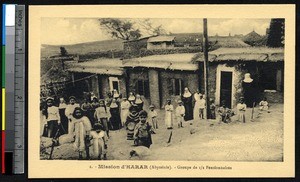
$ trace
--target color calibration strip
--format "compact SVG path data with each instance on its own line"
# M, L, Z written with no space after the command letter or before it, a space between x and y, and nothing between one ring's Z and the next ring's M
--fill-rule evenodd
M25 36L25 6L22 6L10 4L4 4L3 7L2 46L2 120L2 147L1 156L2 160L1 169L2 174L18 174L24 172L24 108L25 110L24 98L25 94L24 90L25 66L25 58L24 54L25 46L24 40Z

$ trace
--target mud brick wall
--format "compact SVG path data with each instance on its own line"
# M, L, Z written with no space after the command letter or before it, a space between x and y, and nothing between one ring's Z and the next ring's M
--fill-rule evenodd
M151 104L153 104L157 109L160 105L160 99L159 88L160 90L159 81L159 74L158 70L152 69L151 68L148 72L149 82L150 96L150 100Z
M166 101L169 97L172 101L172 105L173 104L175 108L177 106L177 102L176 101L182 97L179 96L171 95L169 94L168 83L169 85L168 81L172 78L178 79L182 79L183 81L183 88L186 87L187 87L190 89L191 93L194 93L199 87L198 75L196 74L199 72L189 71L173 71L165 70L160 72L161 90L161 105L162 109L165 105L166 103Z
M271 103L284 103L284 96L283 92L265 92L264 91L263 96L266 97L268 102Z
M216 78L217 72L216 74L217 69L217 65L215 64L209 64L208 79L208 97L214 99L215 101L216 97L215 99L216 85ZM205 94L203 93L205 92L204 89L205 89L204 86L204 81L203 79L203 84L201 88L201 93Z
M136 68L134 69L128 69L127 71L129 78L129 82L128 89L129 89L128 93L131 92L137 93L136 92L136 82L139 80L149 80L148 71L148 69L142 68ZM144 102L144 109L148 109L149 104L151 103L150 98L145 98L143 95L142 98ZM150 91L150 97L151 95L151 89Z
M99 81L101 92L100 90L101 95L100 93L99 97L101 96L103 98L107 98L107 93L110 92L109 80L109 76L105 75L99 75L98 78L100 81ZM114 77L118 77L119 80L120 94L122 94L123 98L125 95L125 97L127 96L126 93L126 88L125 79L121 76L112 76Z

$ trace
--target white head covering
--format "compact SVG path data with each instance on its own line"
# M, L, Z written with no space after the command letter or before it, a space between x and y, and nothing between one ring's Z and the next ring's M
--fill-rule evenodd
M190 97L192 95L188 88L186 87L185 87L183 95L183 97Z
M115 88L113 91L113 98L118 98L119 96L119 94L117 90Z
M137 93L135 103L138 104L143 103L142 99L141 101L141 96L138 94Z
M135 99L135 97L131 91L129 94L128 100L130 101L134 101Z
M243 82L247 83L251 83L253 80L251 77L250 73L246 73L244 78Z
M110 108L117 108L118 106L115 99L112 99L112 101L110 105Z

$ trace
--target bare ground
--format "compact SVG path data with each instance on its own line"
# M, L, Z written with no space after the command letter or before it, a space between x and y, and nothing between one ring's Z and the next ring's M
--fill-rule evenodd
M191 126L189 121L184 123L184 128L179 128L175 127L172 131L172 139L170 144L167 143L171 130L167 130L163 123L164 111L159 111L159 124L160 128L152 136L153 143L150 148L150 154L139 158L134 158L134 160L171 160L194 161L283 161L283 104L275 104L270 109L270 113L266 112L259 114L257 107L255 110L254 119L250 121L251 108L246 111L246 123L236 122L234 116L232 122L228 124L223 123L219 124L217 120L195 120ZM134 149L133 142L126 140L126 129L110 132L111 136L108 143L108 160L129 160L129 152ZM68 160L77 159L79 153L75 152L72 144L66 144L54 148L53 159L66 159ZM41 154L41 159L47 158L48 154ZM50 149L45 150L49 153Z

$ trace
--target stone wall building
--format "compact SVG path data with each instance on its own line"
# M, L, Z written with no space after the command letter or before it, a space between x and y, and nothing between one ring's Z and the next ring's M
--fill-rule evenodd
M91 91L100 97L106 97L107 92L113 89L117 89L123 96L127 96L129 92L140 94L145 101L145 105L153 104L158 108L162 108L165 104L167 99L171 98L174 105L176 106L176 102L180 97L183 91L184 87L188 87L193 94L198 89L204 94L204 85L203 64L204 58L202 53L182 53L178 54L154 55L142 57L137 57L123 60L117 59L100 59L79 63L74 63L68 70L73 73L74 84L78 86L78 90L85 91ZM277 48L255 47L246 47L242 48L222 48L209 52L209 67L208 74L209 90L208 97L214 99L218 106L222 100L226 100L226 105L231 108L235 107L240 97L245 95L246 86L243 82L246 73L249 73L253 81L251 85L255 97L253 101L258 102L265 97L271 102L276 102L283 103L284 83L284 58L283 49Z
M181 97L184 87L188 87L194 93L199 87L198 75L197 73L198 67L197 63L192 63L191 61L194 54L169 54L167 55L156 55L139 58L136 58L127 60L123 60L123 66L126 71L129 82L128 89L133 92L142 95L146 103L153 104L158 108L162 108L166 104L166 100L170 98L175 105L177 100Z
M253 80L252 85L255 97L254 100L257 103L265 97L267 98L269 102L276 102L283 103L284 83L284 56L283 49L277 48L255 47L250 47L248 48L221 48L209 53L209 93L209 97L215 100L216 104L220 104L221 100L226 100L227 105L230 107L234 107L237 103L239 98L245 94L245 89L243 85L243 81L246 73L250 73L251 77ZM198 56L197 63L199 60L200 66L204 60L204 58L202 54ZM199 83L204 83L203 78ZM202 92L204 91L202 87ZM202 69L201 65L200 69Z
M127 96L126 89L126 81L124 75L124 71L121 67L122 62L118 59L97 59L95 60L77 63L74 63L68 66L68 71L71 72L74 92L76 92L79 98L81 98L84 92L92 92L99 98L103 98L107 97L107 93L112 91L114 89L118 90L118 92L124 96Z

